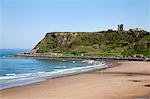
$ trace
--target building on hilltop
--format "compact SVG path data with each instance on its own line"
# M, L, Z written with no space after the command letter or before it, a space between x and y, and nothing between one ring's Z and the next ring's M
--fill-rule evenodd
M121 25L118 25L118 31L123 31L123 24L119 24Z
M140 31L144 31L144 29L140 28L134 28L132 29L128 29L131 31L136 31L136 32Z

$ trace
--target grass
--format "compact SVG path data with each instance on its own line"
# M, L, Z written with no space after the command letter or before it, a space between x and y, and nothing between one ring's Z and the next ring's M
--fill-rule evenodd
M65 33L59 32L52 34L57 36L52 36L50 33L48 37L47 35L44 40L38 47L39 48L37 52L40 53L61 53L67 56L82 56L80 55L88 56L127 56L130 54L143 54L146 56L150 56L150 36L148 32L144 31L137 32L135 31L124 31L120 32L114 31L113 32L109 31L104 31L100 32L84 32L78 33L74 32L68 33L70 32L63 32Z

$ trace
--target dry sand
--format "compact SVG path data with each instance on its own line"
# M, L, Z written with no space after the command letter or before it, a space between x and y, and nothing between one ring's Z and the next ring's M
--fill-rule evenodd
M54 79L33 84L20 87L13 88L2 90L0 92L0 99L150 99L150 85L149 87L150 81L150 62L131 62L125 61L127 62L119 62L120 65L115 67L89 73L80 74L72 76L65 77ZM145 96L148 98L142 98L139 96Z

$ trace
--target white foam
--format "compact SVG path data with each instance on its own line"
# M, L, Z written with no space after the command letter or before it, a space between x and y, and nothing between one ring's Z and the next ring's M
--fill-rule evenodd
M92 64L96 61L92 60L84 60L81 62L90 63L88 64Z
M11 74L6 74L6 76L15 76L17 74L13 73Z
M45 72L45 71L34 73L17 74L8 74L5 76L1 76L0 79L0 85L1 85L0 89L3 89L12 87L22 85L29 84L34 82L38 82L39 81L48 79L53 78L59 77L62 76L71 75L85 72L90 71L92 71L98 69L107 67L104 62L102 62L91 60L86 60L82 62L86 62L93 65L81 67L77 67L68 69L55 69L54 71L50 72Z

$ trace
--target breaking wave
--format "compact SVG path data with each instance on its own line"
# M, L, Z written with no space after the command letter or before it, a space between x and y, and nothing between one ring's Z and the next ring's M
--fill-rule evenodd
M12 73L14 74L6 74L6 76L1 76L0 79L0 89L5 89L7 88L19 86L33 83L43 81L45 80L54 78L64 76L76 74L85 72L92 71L98 69L105 68L108 66L105 63L105 62L96 61L92 60L85 60L81 62L85 62L91 64L88 66L80 67L76 67L67 69L66 66L63 66L63 69L59 69L59 67L54 70L55 71L49 72L45 72L45 71L33 73L16 74Z

